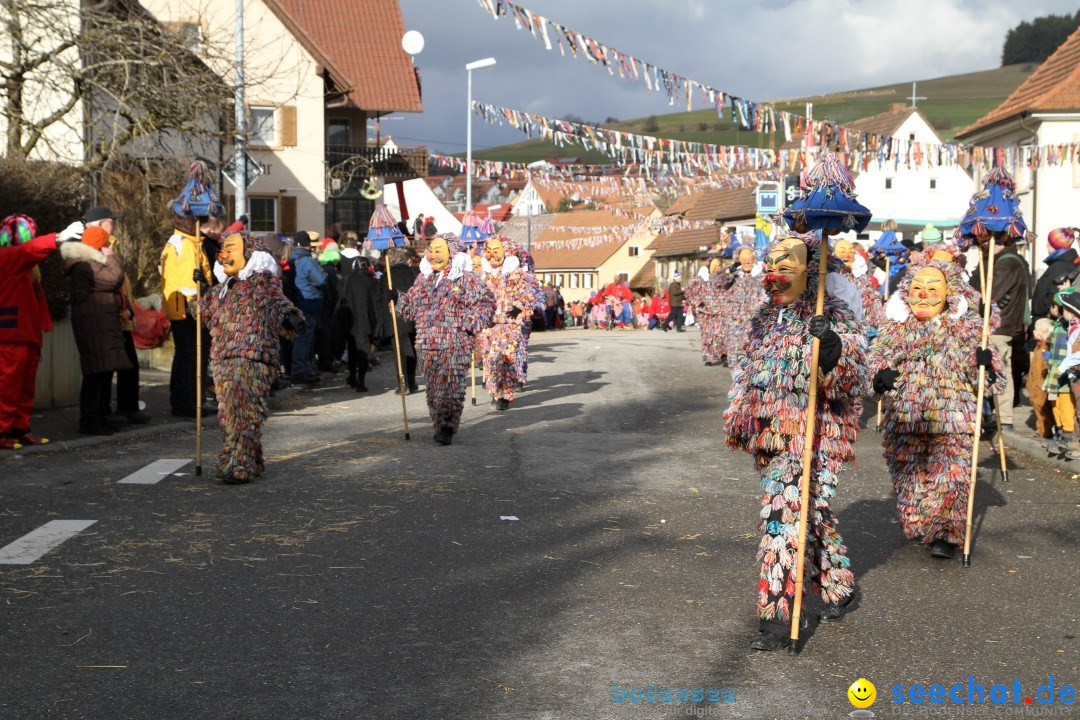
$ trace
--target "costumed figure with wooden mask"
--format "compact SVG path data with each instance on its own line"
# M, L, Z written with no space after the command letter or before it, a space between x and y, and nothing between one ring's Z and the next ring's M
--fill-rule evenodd
M928 252L913 256L908 271L885 308L886 321L879 330L869 361L875 394L884 396L883 446L897 500L900 527L907 538L924 544L934 557L951 558L964 537L976 404L976 386L979 364L985 368L989 392L996 392L1005 384L1000 359L995 349L980 350L981 320L978 314L979 294L966 282L959 266L948 260L937 260Z
M458 244L436 235L430 242L424 258L420 264L420 275L407 293L397 295L397 313L416 324L416 348L426 383L426 396L435 434L435 442L448 446L458 429L463 408L472 353L480 333L490 325L494 310L494 297L483 280L471 272L471 260Z
M278 263L272 256L243 235L235 232L224 239L213 271L220 282L199 300L203 320L210 334L210 363L219 405L218 424L224 439L216 470L225 484L244 484L261 475L265 469L260 430L267 417L270 389L279 372L279 336L294 337L306 324L303 314L283 294Z
M514 400L516 389L526 381L527 348L524 327L530 324L539 289L534 275L523 266L511 241L496 235L487 241L483 256L492 269L484 278L495 299L494 324L482 333L483 374L487 389L495 401L499 410L506 410Z
M818 278L818 247L821 241L816 235L791 233L772 248L765 262L764 284L769 300L754 316L729 391L730 405L724 416L728 446L753 455L761 478L760 540L757 557L761 564L757 589L757 608L761 633L750 642L754 649L775 650L786 645L795 589L796 531L800 505L799 483L802 472L812 340L820 338L819 373L806 554L812 591L819 594L837 620L854 589L854 576L830 506L844 463L853 459L865 378L865 330L856 315L861 306L856 289L836 272L830 272L823 316L814 317ZM829 260L839 271L839 260Z
M826 606L820 617L822 622L839 622L850 607L856 582L830 505L845 462L853 459L865 385L866 339L858 290L839 272L842 262L828 256L828 236L839 231L864 230L873 213L855 200L854 178L832 153L824 152L805 178L799 198L788 206L782 218L792 229L769 250L763 281L770 300L755 314L740 363L733 372L725 423L728 446L752 454L761 477L760 542L758 546L759 580L756 589L759 633L750 640L750 648L769 652L790 645L789 652L798 652L801 628L806 624L804 591L817 592Z
M718 275L720 307L719 318L722 329L722 345L727 364L733 368L738 364L750 327L751 321L761 306L767 299L761 284L762 264L751 247L743 246L735 251L735 260L726 273Z
M724 351L722 343L724 319L721 312L721 295L720 275L723 274L720 257L712 257L707 267L700 267L697 276L684 287L686 305L690 308L701 333L701 346L704 363L708 367L721 364Z
M876 335L876 329L884 322L883 309L884 305L881 289L874 283L868 262L854 242L842 237L833 243L833 255L843 262L845 273L859 290L863 305L863 322L870 339Z

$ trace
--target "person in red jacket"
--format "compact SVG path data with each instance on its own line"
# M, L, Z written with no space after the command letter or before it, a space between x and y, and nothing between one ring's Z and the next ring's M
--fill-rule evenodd
M23 446L43 444L49 441L30 433L30 421L34 400L36 378L44 332L51 331L52 325L37 266L51 253L57 249L59 241L78 238L82 230L82 223L74 223L62 232L35 237L37 229L33 219L24 215L12 215L0 222L0 347L0 449L18 449Z

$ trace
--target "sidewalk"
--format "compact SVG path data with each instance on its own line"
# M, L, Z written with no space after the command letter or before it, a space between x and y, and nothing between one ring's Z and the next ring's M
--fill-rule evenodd
M169 399L169 373L151 369L140 369L140 402L145 404L144 411L152 416L151 423L140 425L129 425L110 436L89 436L78 433L79 406L40 410L35 410L31 420L33 433L49 440L49 444L27 447L14 451L0 451L0 459L12 456L81 448L108 443L119 442L192 429L195 425L194 419L172 417ZM289 387L275 393L271 400L271 410L284 399L300 392L300 388ZM203 428L213 428L217 416L210 415L203 418Z

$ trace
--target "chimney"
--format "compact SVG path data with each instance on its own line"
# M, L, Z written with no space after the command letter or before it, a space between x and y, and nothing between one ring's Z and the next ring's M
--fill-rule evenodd
M906 109L907 106L903 103L894 103L889 105L888 110L890 112L900 112Z

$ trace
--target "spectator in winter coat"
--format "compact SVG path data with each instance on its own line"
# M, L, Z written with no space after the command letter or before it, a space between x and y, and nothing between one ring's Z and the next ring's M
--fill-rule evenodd
M293 340L292 365L292 382L317 383L319 379L312 366L312 348L317 322L323 306L327 275L312 255L311 247L312 239L308 233L301 231L294 235L295 248L290 258L290 265L295 269L295 304L305 316L307 327Z
M683 312L685 294L681 284L681 274L677 269L673 276L673 280L668 287L668 300L671 310L669 318L664 322L663 327L666 333L668 329L668 321L675 325L676 332L684 332L683 324L684 320L684 316Z
M1001 313L1001 323L991 337L991 341L1001 358L1005 369L1006 383L1003 393L995 396L1000 412L1000 421L1003 429L1012 430L1014 421L1013 412L1015 383L1011 369L1013 365L1012 358L1014 349L1024 352L1025 325L1024 320L1027 307L1028 268L1025 262L1017 253L1015 248L997 245L995 251L992 301L996 303ZM981 292L979 273L972 273L971 284ZM987 258L983 256L983 266L987 268Z
M125 276L121 292L125 310L121 315L121 328L124 339L125 351L131 364L129 369L117 371L116 384L117 415L134 424L144 424L151 421L151 416L139 409L139 368L134 339L134 318L133 295L130 280ZM108 207L98 206L89 209L84 215L83 220L87 228L100 227L110 235L108 245L118 257L121 265L125 264L123 256L118 249L118 241L115 235L116 225L121 216L115 215Z
M1031 300L1031 315L1033 321L1050 316L1050 310L1054 303L1054 297L1062 285L1071 283L1080 273L1080 257L1071 246L1075 238L1074 230L1069 228L1058 228L1050 232L1047 240L1049 253L1043 262L1048 266L1036 283Z
M110 435L122 425L116 419L108 416L113 371L130 369L131 363L126 351L121 326L121 315L125 310L121 289L124 281L124 268L119 257L108 246L108 233L99 226L83 231L81 242L64 242L60 247L65 273L71 280L72 303L71 318L83 376L80 398L79 432L91 435Z

